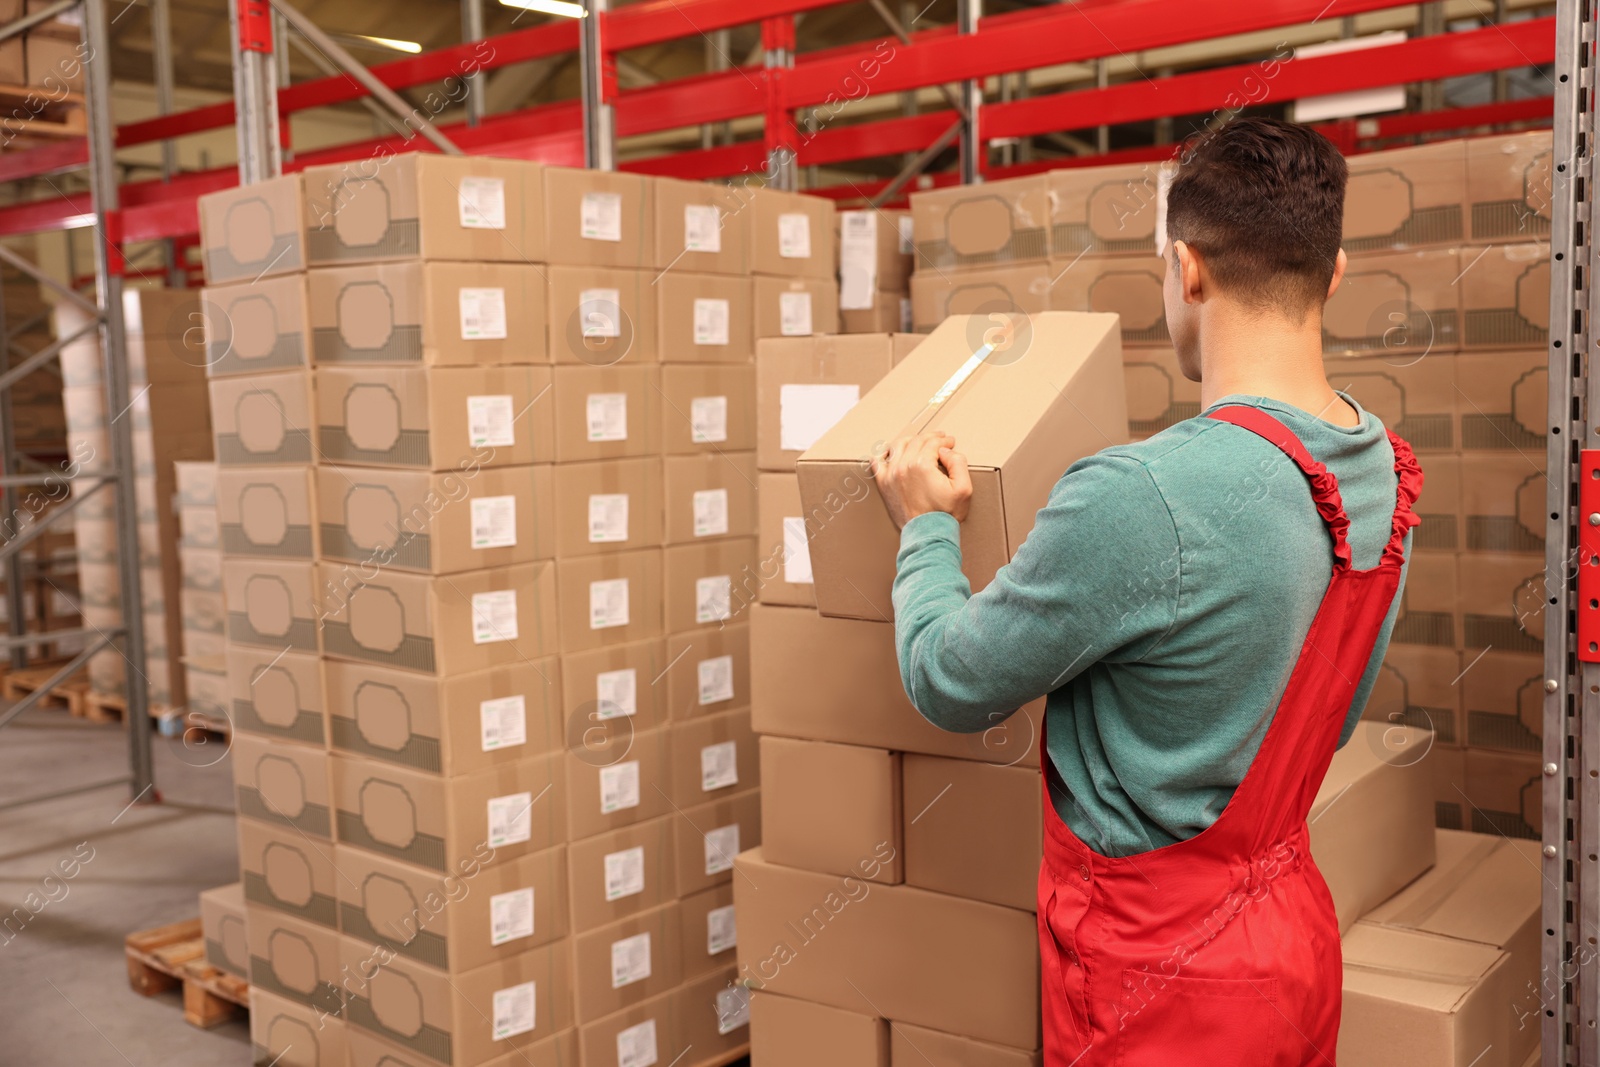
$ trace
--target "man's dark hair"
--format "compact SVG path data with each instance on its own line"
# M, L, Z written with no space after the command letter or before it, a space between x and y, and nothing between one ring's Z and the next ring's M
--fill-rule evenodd
M1167 240L1182 240L1200 253L1218 287L1231 297L1261 310L1274 310L1299 318L1325 301L1340 246L1348 165L1337 149L1322 135L1303 125L1264 118L1242 118L1190 139L1177 157L1177 172L1168 191L1166 218Z

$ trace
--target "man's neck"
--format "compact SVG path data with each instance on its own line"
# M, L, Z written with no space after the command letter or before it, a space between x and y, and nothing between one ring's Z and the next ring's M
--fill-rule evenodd
M1200 343L1202 367L1201 406L1208 407L1227 395L1253 395L1278 400L1335 424L1350 427L1358 425L1360 419L1353 408L1338 396L1328 382L1322 359L1321 315L1313 313L1299 324L1271 314L1253 314L1231 307L1217 308L1202 321Z

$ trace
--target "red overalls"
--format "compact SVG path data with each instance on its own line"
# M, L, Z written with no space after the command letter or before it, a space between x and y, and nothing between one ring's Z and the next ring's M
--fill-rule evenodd
M1335 562L1331 579L1257 756L1216 822L1194 838L1131 857L1109 858L1088 850L1055 813L1048 788L1056 771L1045 753L1045 838L1038 904L1042 964L1045 1067L1293 1067L1334 1064L1341 1006L1342 960L1334 904L1308 849L1307 814L1332 758L1341 729L1397 589L1404 557L1403 537L1419 521L1411 510L1423 479L1409 445L1391 433L1399 482L1391 536L1376 568L1352 570L1347 523L1335 478L1284 425L1257 408L1227 407L1210 415L1257 434L1279 448L1302 469L1333 540Z

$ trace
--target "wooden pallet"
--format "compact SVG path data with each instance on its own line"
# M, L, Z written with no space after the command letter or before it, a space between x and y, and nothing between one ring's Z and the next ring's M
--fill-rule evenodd
M83 94L63 91L58 87L34 87L0 83L0 141L7 149L15 151L54 139L85 136L87 132L86 113Z
M84 698L95 715L105 716L95 721L117 721L123 718L126 711L126 697L120 694L89 690ZM148 709L150 717L159 720L166 718L173 713L171 708L164 704L150 703Z
M44 695L38 707L65 707L72 716L98 722L115 721L116 716L105 716L89 703L89 686L84 673L80 671ZM0 680L0 694L8 701L17 701L41 688L60 668L64 661L5 671Z
M131 987L142 996L150 997L182 984L185 1021L202 1029L212 1028L234 1017L242 1009L248 1011L249 985L245 980L226 973L208 963L204 957L204 944L200 922L198 918L128 935L125 941L128 974Z

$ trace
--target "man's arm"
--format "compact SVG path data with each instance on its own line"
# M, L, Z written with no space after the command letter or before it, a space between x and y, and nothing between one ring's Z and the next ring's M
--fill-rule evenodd
M1028 702L1057 689L1097 661L1113 654L1133 661L1148 653L1175 621L1179 594L1179 548L1176 529L1160 494L1143 465L1127 458L1100 454L1075 464L1056 486L1016 557L976 596L960 569L959 525L951 515L935 512L916 515L904 524L893 592L897 647L904 686L914 705L934 724L952 731L975 732L990 728Z

